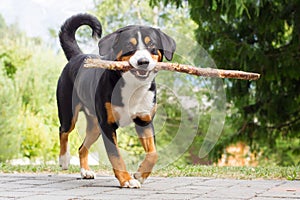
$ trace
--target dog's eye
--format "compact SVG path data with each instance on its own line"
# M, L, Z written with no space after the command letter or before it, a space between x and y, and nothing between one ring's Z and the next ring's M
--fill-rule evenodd
M152 48L154 49L151 49L150 53L151 51L151 54L158 55L157 49L156 48Z
M148 51L152 54L157 55L157 49L155 44L151 41L147 44L147 47Z
M152 46L148 46L148 51L152 54L157 55L158 53L156 48L155 45L150 45Z

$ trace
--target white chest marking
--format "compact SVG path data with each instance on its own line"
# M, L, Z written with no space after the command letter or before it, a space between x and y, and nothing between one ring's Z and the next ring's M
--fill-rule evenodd
M126 72L123 76L124 80L125 80L125 84L121 91L122 103L125 105L122 107L115 107L115 111L119 114L119 126L122 127L129 125L137 115L150 114L154 106L154 92L149 90L152 81L141 81L135 78L130 72ZM155 74L150 74L148 80L153 80Z

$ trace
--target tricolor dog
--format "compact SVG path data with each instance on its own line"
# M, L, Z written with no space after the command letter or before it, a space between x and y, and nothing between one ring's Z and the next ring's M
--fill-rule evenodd
M115 175L119 182L121 187L140 188L141 185L150 174L158 158L155 143L155 138L154 129L152 121L156 111L156 89L155 80L156 72L153 70L157 62L162 61L164 56L167 60L171 60L176 46L174 40L158 29L145 26L133 25L127 26L107 35L100 40L98 44L99 48L99 55L83 54L76 41L75 37L75 33L78 28L83 25L87 25L91 27L94 36L101 37L102 29L100 22L93 16L86 14L79 14L70 18L62 25L59 37L62 48L69 62L67 64L63 70L59 79L57 89L57 99L60 124L60 149L59 162L63 169L67 169L69 164L68 139L69 134L74 128L79 111L83 111L85 115L87 123L85 139L79 149L79 153L81 172L82 178L91 179L96 176L90 169L88 165L88 151L92 144L102 135L107 153ZM129 125L130 123L134 123L138 137L146 153L145 158L137 170L132 176L127 172L125 164L118 148L116 132L117 128ZM128 61L133 66L132 70L126 72L87 68L83 68L84 60L88 57L100 57L105 60L120 61Z

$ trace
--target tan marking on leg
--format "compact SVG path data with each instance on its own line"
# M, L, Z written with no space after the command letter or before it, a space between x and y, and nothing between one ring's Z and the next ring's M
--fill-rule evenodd
M109 155L109 159L112 165L115 176L118 180L119 181L121 186L123 187L126 181L128 181L132 179L129 173L127 172L125 163L121 156L122 155L118 156Z
M74 121L76 120L72 119L72 121L70 129L69 128L68 132L61 133L60 136L60 154L58 155L62 156L66 154L68 150L68 141L69 133L73 130L75 126Z
M144 149L146 153L145 159L143 161L139 167L138 171L139 172L135 174L135 179L136 177L139 181L140 177L144 178L139 182L143 182L151 173L154 166L158 159L158 154L157 154L153 136L152 129L150 128L146 128L144 132L143 137L141 137L139 138Z
M69 133L61 133L60 136L60 154L58 155L62 156L66 154L68 146L68 137Z
M115 111L114 107L111 103L107 102L105 103L105 107L107 111L107 120L108 124L112 124L117 122L120 118L118 113Z
M80 164L81 168L84 168L86 170L90 170L89 166L88 165L88 149L84 146L82 146L79 151Z
M115 169L113 169L115 176L118 180L119 182L121 187L124 187L126 182L132 179L130 175L127 171L122 171Z
M156 151L156 148L154 143L154 139L152 134L152 130L149 128L147 128L144 132L144 136L139 138L141 142L142 146L143 146L146 153L151 153Z

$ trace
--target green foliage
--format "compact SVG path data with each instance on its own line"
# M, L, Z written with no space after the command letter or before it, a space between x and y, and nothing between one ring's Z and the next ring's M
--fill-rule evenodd
M130 0L117 0L119 1L112 0L108 0L104 1L100 0L95 0L95 8L93 12L99 19L103 27L104 34L110 33L121 27L131 24L156 24L155 18L153 18L154 12L148 5L148 1Z
M21 38L19 36L19 40L15 40L12 38L18 34L15 31L15 27L8 28L5 24L3 20L1 23L0 36L1 36L0 45L0 100L1 104L0 111L0 145L4 148L1 148L0 153L0 162L4 161L8 159L12 158L18 154L20 147L19 145L21 140L20 133L22 126L19 122L22 107L21 102L21 98L18 97L19 92L19 88L16 87L17 84L13 78L16 72L16 66L24 61L20 55L26 55L27 52L22 49L17 48L16 47L19 42ZM12 33L11 35L7 35L7 33ZM16 48L15 52L13 48Z
M19 82L20 92L21 90L22 103L24 107L24 128L22 132L23 140L21 144L21 148L23 155L30 158L43 157L45 161L56 158L58 154L58 129L59 125L58 121L55 95L56 87L56 83L58 79L59 72L63 65L62 55L56 56L49 50L43 47L36 47L35 51L41 53L35 53L33 58L27 67L20 71L20 76L16 78ZM34 67L28 67L30 66L36 66Z
M32 55L32 59L28 63L23 69L18 71L15 80L19 83L20 97L22 100L23 112L22 116L23 129L21 132L22 139L21 148L22 155L29 158L43 157L45 161L56 158L58 154L58 126L57 111L55 101L55 96L56 84L62 61L62 57L58 57L45 47L39 46L33 46L32 52L37 52Z
M177 9L173 6L164 6L161 4L153 8L149 6L149 1L131 0L121 0L123 1L108 0L104 1L100 0L95 0L95 8L91 12L96 15L99 19L103 27L103 35L109 34L117 29L127 25L134 24L148 25L151 26L158 27L165 30L168 29L179 32L182 34L186 34L187 37L193 37L193 33L191 29L193 30L195 26L194 22L188 18L188 13L186 9Z
M0 162L4 161L8 159L12 158L19 149L18 142L20 141L20 137L18 133L22 130L18 122L21 106L20 100L17 96L18 92L14 87L15 84L14 81L7 77L7 76L3 69L4 68L2 64L0 64L0 106L1 104L0 111L0 144L2 148L0 148Z
M20 49L19 47L23 45L26 45L26 38L23 34L19 32L15 26L10 26L12 27L4 27L0 32L0 36L2 39L0 42L1 49L0 52L0 60L3 66L3 69L7 76L13 78L17 70L17 67L22 67L30 58L30 53L26 50L28 49Z
M55 55L51 49L46 46L41 44L39 40L35 39L29 38L18 30L15 26L1 26L3 27L0 31L2 38L0 42L0 99L1 103L0 128L0 141L2 147L0 151L0 161L3 162L12 158L23 157L27 157L31 159L42 158L46 161L56 159L58 154L58 125L57 110L55 100L55 96L56 84L59 74L64 62L62 54Z
M218 67L226 69L234 69L257 72L262 75L259 81L254 82L235 80L225 80L228 100L236 110L231 115L227 123L232 124L233 133L228 133L225 129L223 137L227 137L220 146L225 146L237 140L242 140L248 143L254 150L263 152L268 161L283 165L299 164L300 109L299 105L300 93L299 43L300 27L299 15L300 4L298 0L286 1L277 0L249 1L240 0L234 1L210 0L211 1L188 0L191 18L198 24L196 36L200 44L210 52ZM160 2L175 4L180 7L184 1L172 0L150 0L154 6Z

